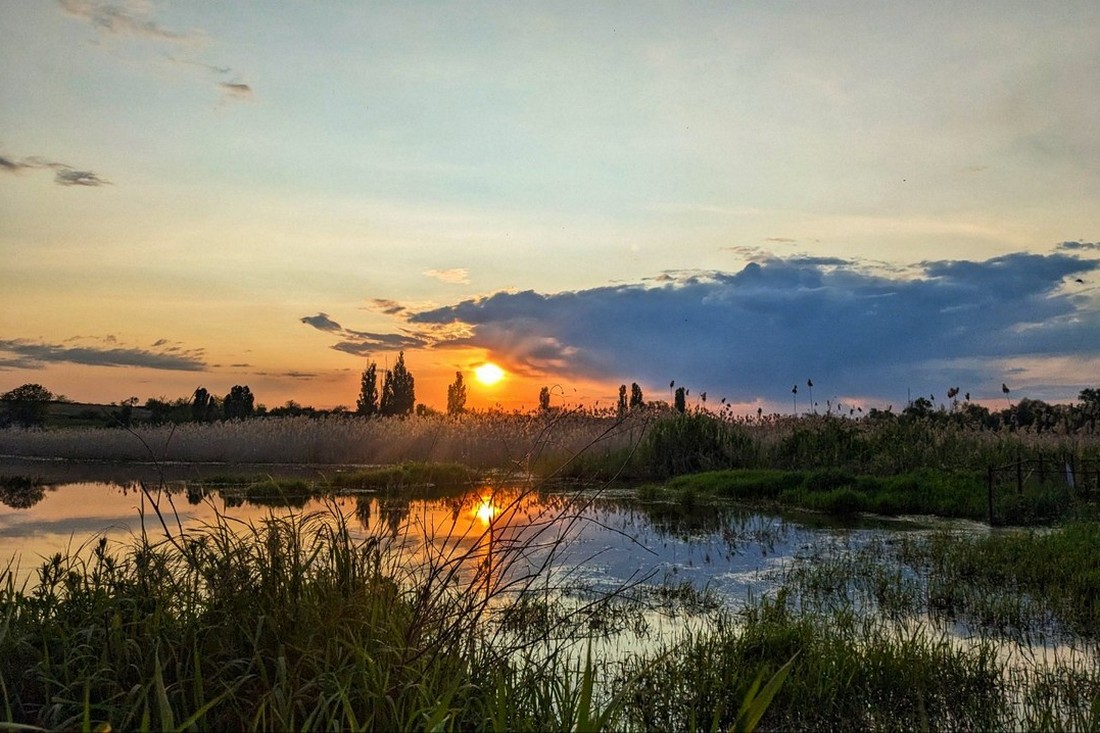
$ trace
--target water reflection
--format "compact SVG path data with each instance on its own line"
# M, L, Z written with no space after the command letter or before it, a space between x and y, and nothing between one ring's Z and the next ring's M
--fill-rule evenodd
M16 476L0 476L0 502L14 509L29 509L45 498L46 486L30 476L14 475Z
M140 482L37 484L14 480L4 483L0 516L0 561L20 556L24 568L97 534L122 544L142 532L160 533L155 510L164 511L173 529L190 530L215 522L219 515L257 524L270 514L340 511L360 535L377 537L407 573L437 572L460 578L479 593L492 594L529 587L536 578L547 590L584 604L611 592L659 607L687 600L699 608L713 607L717 598L726 608L737 608L797 578L788 569L815 555L819 566L880 554L875 545L897 535L898 527L842 528L814 526L788 518L766 516L733 506L709 507L697 512L676 504L639 503L623 497L533 491L521 486L483 484L458 495L418 498L410 492L353 493L324 497L288 492L273 482L219 486L211 482L178 482L146 495ZM857 608L884 609L881 591L875 594L848 592L839 594ZM802 602L813 600L814 587L803 585ZM838 564L838 572L852 579L852 568ZM822 590L822 604L834 597Z

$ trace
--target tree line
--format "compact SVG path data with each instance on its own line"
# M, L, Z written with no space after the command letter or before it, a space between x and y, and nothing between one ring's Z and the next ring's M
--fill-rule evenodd
M998 412L969 401L969 392L960 404L957 387L947 392L952 407L935 409L933 398L917 397L899 414L873 408L862 417L872 420L896 418L942 420L963 423L986 429L1028 429L1033 431L1094 429L1100 419L1100 388L1082 389L1078 396L1079 404L1061 405L1025 398ZM227 394L219 397L200 385L189 397L176 399L150 398L141 406L134 396L98 411L89 409L71 416L72 420L126 427L136 420L159 423L206 422L221 420L241 420L259 416L283 416L347 414L347 407L319 411L290 400L282 406L270 409L258 403L248 385L234 385ZM355 414L367 417L397 417L437 413L416 400L414 378L401 351L392 369L385 369L379 386L379 368L372 360L361 374ZM45 426L53 404L70 402L39 384L25 384L0 395L0 427L15 425L31 427ZM638 382L619 385L615 414L621 418L640 408L661 404L667 410L668 403L647 403ZM447 387L447 415L459 415L466 411L467 391L462 372L456 371L454 381ZM672 410L680 415L687 411L688 390L672 381L668 387L674 390ZM538 411L545 413L557 409L551 406L552 388L543 385L538 394ZM706 392L698 394L699 402L706 403ZM832 404L826 414L833 416Z

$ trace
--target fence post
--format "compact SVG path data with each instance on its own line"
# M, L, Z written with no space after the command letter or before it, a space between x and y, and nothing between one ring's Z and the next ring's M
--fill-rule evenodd
M987 492L988 514L988 523L992 528L994 519L993 492L994 470L992 465L987 466Z

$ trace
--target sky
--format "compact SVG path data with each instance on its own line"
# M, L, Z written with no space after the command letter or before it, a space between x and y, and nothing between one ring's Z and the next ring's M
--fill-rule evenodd
M689 401L782 412L846 405L900 409L918 395L944 404L950 386L994 407L1025 397L1069 403L1100 377L1100 2L745 2L195 2L180 0L11 0L0 6L0 392L31 381L79 402L188 397L199 385L218 395L247 384L263 405L355 406L361 373L372 360L384 371L403 351L421 402L441 410L456 372L465 375L470 408L533 409L541 386L551 387L553 405L613 406L620 384L639 383L648 399L671 399L671 384L688 388ZM496 385L480 384L472 371L489 361L507 375Z

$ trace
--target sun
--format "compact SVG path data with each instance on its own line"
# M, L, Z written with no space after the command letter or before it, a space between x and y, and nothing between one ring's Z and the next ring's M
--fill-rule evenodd
M495 364L487 362L475 368L474 372L477 379L480 383L487 386L491 386L499 382L505 375L505 371Z

